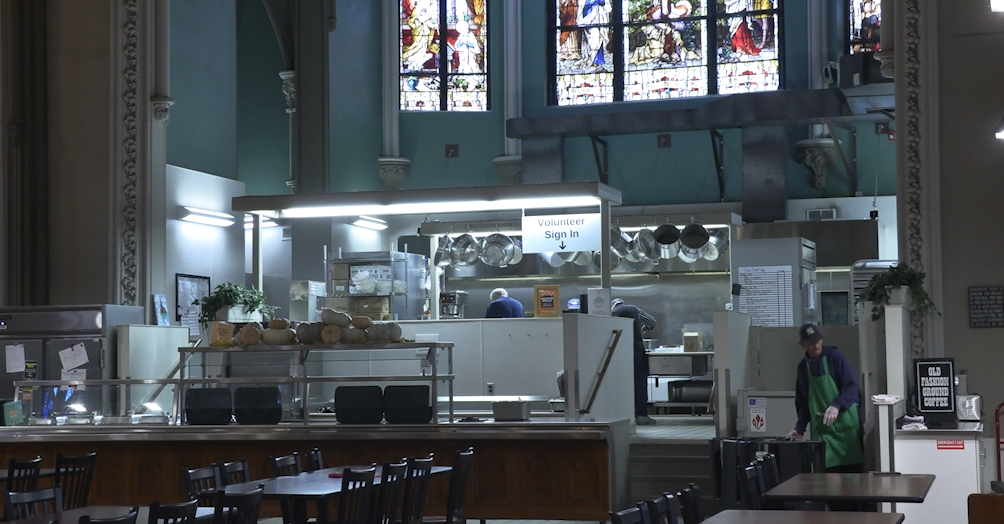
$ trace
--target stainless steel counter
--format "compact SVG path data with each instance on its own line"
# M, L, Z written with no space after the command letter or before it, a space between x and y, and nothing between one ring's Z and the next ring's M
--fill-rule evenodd
M616 434L626 434L629 428L629 421L625 419L606 422L567 422L554 420L519 422L485 422L414 425L310 425L296 424L272 426L82 426L24 426L0 427L0 442L64 442L115 441L204 441L309 440L319 439L330 440L454 440L459 438L477 440L614 440Z
M916 430L906 430L900 429L896 430L896 437L903 436L914 435L920 437L925 437L934 438L938 435L949 435L972 434L982 435L984 431L984 427L982 422L958 422L958 429L938 429Z

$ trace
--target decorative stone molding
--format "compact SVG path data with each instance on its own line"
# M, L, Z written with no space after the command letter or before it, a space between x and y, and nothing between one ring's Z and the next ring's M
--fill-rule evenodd
M832 138L814 138L802 140L796 143L800 163L809 169L812 174L812 186L817 189L822 189L828 186L828 167L838 158L839 154L838 150L839 142Z
M903 82L903 97L901 103L905 111L898 111L897 125L901 125L905 154L898 157L897 161L904 163L899 175L905 177L906 195L899 201L906 204L906 223L900 226L901 233L906 235L908 248L906 253L900 252L900 258L919 271L925 271L923 214L922 207L924 189L922 182L922 116L921 93L922 89L921 52L921 23L920 0L903 0L899 5L898 15L902 15L903 45L902 53L905 59L902 64L901 76L896 83ZM911 318L911 349L916 356L925 353L925 315L913 314Z
M880 62L880 72L884 78L895 78L895 52L891 51L881 51L874 54L873 56L876 61Z
M296 181L292 179L285 181L285 185L289 188L291 192L295 194L296 192Z
M378 159L379 169L379 177L383 182L385 190L391 190L396 188L398 184L404 180L409 176L410 170L411 160L403 157L382 157Z
M287 104L286 113L292 113L296 111L297 104L296 95L296 70L281 71L279 75L283 82L282 92L285 96Z
M522 183L522 157L517 155L496 156L493 161L497 176L508 185L516 185Z
M125 44L122 50L125 64L123 71L125 88L123 93L124 111L122 124L124 128L122 145L124 149L125 157L123 166L124 180L122 191L125 203L122 209L123 219L121 263L120 300L122 305L141 305L138 299L139 259L139 213L138 204L139 180L139 83L140 79L139 66L139 41L138 0L124 0L125 23L122 28Z
M174 100L170 98L153 98L151 101L153 105L153 115L155 120L167 124L169 120L169 114L171 106L174 104Z

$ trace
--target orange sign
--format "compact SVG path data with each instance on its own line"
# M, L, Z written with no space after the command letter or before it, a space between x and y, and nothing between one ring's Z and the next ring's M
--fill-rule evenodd
M534 313L536 317L559 316L561 311L559 293L559 286L553 285L538 285L534 287Z

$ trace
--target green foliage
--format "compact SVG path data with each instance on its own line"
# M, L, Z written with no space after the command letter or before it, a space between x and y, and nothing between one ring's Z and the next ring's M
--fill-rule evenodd
M209 296L194 301L193 305L200 306L199 322L205 324L215 321L217 311L225 307L243 307L248 314L259 310L265 320L273 318L278 307L265 304L266 295L261 291L254 288L246 288L242 285L228 282L217 286Z
M889 304L890 292L893 288L908 288L910 295L910 301L908 305L911 311L924 315L932 311L940 315L923 285L926 274L905 264L901 263L884 272L874 275L870 280L857 299L855 303L872 302L872 320L880 320L885 306Z

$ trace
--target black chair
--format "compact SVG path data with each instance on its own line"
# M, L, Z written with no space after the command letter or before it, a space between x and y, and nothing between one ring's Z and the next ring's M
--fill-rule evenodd
M689 487L677 492L676 497L679 501L682 519L685 524L700 524L704 520L702 512L700 509L700 500Z
M706 519L699 486L694 483L689 483L688 486L695 502L694 509L698 522L702 522Z
M678 512L676 499L671 493L664 493L662 497L657 498L645 501L647 508L648 516L650 524L678 524Z
M763 469L764 483L767 490L773 489L775 487L780 483L780 477L776 455L772 453L762 456L763 462Z
M63 512L62 503L63 497L61 487L53 487L35 491L23 492L4 492L5 517L7 521Z
M307 466L309 471L317 471L325 468L322 453L318 448L315 448L307 454Z
M381 481L377 499L371 520L372 524L396 524L397 511L400 504L404 481L408 466L406 462L400 463L388 463L383 465L381 472Z
M227 493L222 490L217 493L215 500L215 510L212 524L257 524L264 486L260 484L257 489L244 493Z
M224 487L230 485L243 483L251 481L250 475L250 471L247 459L242 458L236 461L230 462L221 462L215 464L218 474L219 487Z
M10 492L28 492L36 490L41 467L42 456L37 456L36 458L27 460L21 460L11 459L9 462L6 490Z
M198 500L191 500L187 502L175 504L161 504L157 502L152 503L149 510L149 516L147 524L194 524L196 517L198 506Z
M182 475L185 490L189 500L197 500L200 506L211 507L215 505L215 497L217 489L224 486L220 483L218 468L214 465L205 467L193 469L182 468Z
M300 458L298 453L295 452L291 455L280 457L270 457L270 461L272 468L273 478L284 476L295 476L303 473ZM284 524L291 524L298 509L302 511L305 506L302 501L292 501L284 499L279 501Z
M342 478L342 488L339 499L338 524L369 524L370 520L373 488L376 470L375 464L364 470L354 470L350 468L344 468ZM323 520L319 516L318 521Z
M432 516L423 518L423 523L434 524L463 524L466 520L464 514L465 498L467 483L472 465L474 449L471 447L466 450L456 452L452 466L449 491L445 516Z
M407 467L405 478L404 495L402 510L401 524L418 524L422 523L434 455L430 453L427 458L408 458Z
M84 515L79 518L78 524L136 524L138 515L139 507L135 505L127 514L121 517L117 517L104 519L91 519L89 515Z
M73 456L56 455L54 482L63 488L63 510L71 510L87 506L96 460L96 451L85 455Z
M643 515L640 506L631 508L616 512L609 512L610 520L612 524L642 524L643 520Z
M758 510L763 509L762 498L762 493L760 485L760 480L755 466L746 466L740 473L742 499L744 508L750 510Z

